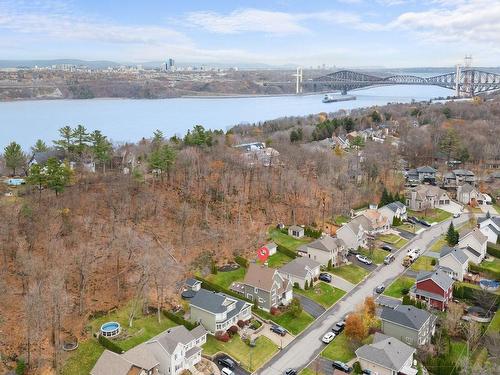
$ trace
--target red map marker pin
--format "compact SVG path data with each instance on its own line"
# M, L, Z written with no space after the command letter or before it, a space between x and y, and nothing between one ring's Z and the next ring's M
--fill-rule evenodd
M262 246L264 247L259 248L257 253L258 257L261 262L264 262L268 259L269 255L269 250L266 248L268 247Z

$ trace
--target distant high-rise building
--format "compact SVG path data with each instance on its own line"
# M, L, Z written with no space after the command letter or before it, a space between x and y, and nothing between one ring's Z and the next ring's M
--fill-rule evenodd
M168 64L166 63L162 63L161 66L161 71L167 71L168 69Z
M174 59L170 58L168 60L168 70L172 71L175 70L175 63Z

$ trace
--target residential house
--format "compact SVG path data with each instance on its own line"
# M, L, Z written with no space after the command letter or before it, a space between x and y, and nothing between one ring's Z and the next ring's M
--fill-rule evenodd
M245 321L251 319L251 311L252 305L249 303L234 297L221 293L200 289L190 301L190 320L194 322L199 322L208 331L212 333L220 331L225 331L230 327L236 324L240 320Z
M384 334L391 336L411 346L416 347L430 343L431 339L435 332L436 320L436 316L423 309L419 309L411 305L397 305L394 309L389 307L383 307L380 317L381 321L381 329Z
M453 248L445 246L441 250L439 261L439 269L448 274L452 278L459 281L463 281L464 276L466 273L468 268L469 258L462 249L458 248Z
M446 188L455 188L466 183L475 186L476 184L476 178L473 172L469 170L461 169L456 169L452 171L447 173L443 177L443 186Z
M422 211L427 209L431 209L438 208L442 206L450 204L450 198L446 191L436 186L430 185L420 185L407 190L405 194L406 200L406 206L410 209L416 211Z
M395 217L396 218L400 220L406 220L407 218L407 211L406 207L402 202L396 201L388 204L378 209L379 213L384 216L388 218L389 222L392 226Z
M333 146L334 148L337 147L344 150L349 148L350 147L350 143L347 137L334 135L332 136Z
M277 244L274 242L269 242L264 245L264 247L268 249L268 255L271 256L275 254L276 254L277 250Z
M496 244L498 242L500 235L500 216L496 216L492 217L488 213L485 217L477 219L477 226L480 230L487 238L487 242Z
M189 278L185 280L185 289L187 290L191 290L194 292L198 292L201 288L202 282L196 279L192 278Z
M297 258L286 264L279 269L279 273L287 280L289 280L292 285L299 284L297 285L304 290L306 281L308 285L312 285L319 276L320 272L320 263L316 261L306 257L297 257Z
M288 235L292 236L296 238L300 238L304 237L304 228L301 227L296 225L293 225L288 228Z
M481 195L480 191L470 184L469 183L465 183L458 186L456 196L457 201L463 204L468 205L476 206L479 202L483 200L482 193Z
M458 248L461 248L468 257L470 262L477 264L481 263L486 256L487 248L487 243L488 237L482 233L479 228L474 228L473 230L467 231L462 231L460 234L459 241L457 245Z
M169 329L147 341L122 354L118 354L105 350L89 374L94 375L177 375L184 371L189 369L201 361L201 347L206 341L206 331L201 325L190 331L183 326L178 326Z
M255 263L250 263L243 282L234 282L229 289L241 294L248 299L252 301L257 301L259 308L269 312L271 308L289 304L293 296L292 294L293 283L288 280L275 269Z
M454 281L448 274L438 269L430 272L418 272L416 279L416 283L410 290L410 295L415 298L426 302L428 306L437 309L444 311L449 302L452 298L452 290Z
M336 236L343 241L348 249L356 249L360 247L366 247L367 245L368 233L371 228L371 224L369 220L363 215L359 215L347 223L344 223L336 232Z
M375 235L383 233L389 230L391 226L391 223L387 217L383 215L375 208L366 210L361 214L369 220L369 226L368 231L370 235Z
M412 169L407 172L407 179L409 182L414 181L412 182L423 183L421 182L435 183L437 171L433 168L429 166L422 166L424 167L419 167L415 169Z
M264 142L250 142L252 143L247 143L236 145L233 147L243 151L243 156L248 165L260 164L266 166L276 165L279 161L279 152L273 148L269 147L268 148Z
M305 251L307 257L323 265L327 266L330 260L332 265L337 266L347 262L348 249L343 240L337 237L326 235L310 243L306 244L302 247Z
M357 349L355 353L362 369L371 371L372 374L385 375L416 375L418 371L413 365L413 360L416 349L406 344L395 338L377 332L375 333L373 343L368 345L364 345Z

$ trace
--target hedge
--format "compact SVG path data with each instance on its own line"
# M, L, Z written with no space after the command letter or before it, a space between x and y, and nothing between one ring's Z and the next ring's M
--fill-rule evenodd
M118 354L122 354L124 352L122 348L116 343L112 341L101 335L99 335L98 341L102 346L111 351Z
M202 287L205 289L217 292L224 293L231 296L248 302L253 303L252 301L245 297L237 293L213 283L201 277L197 276L196 275L196 279L202 282Z
M500 272L489 269L487 269L479 265L477 265L470 263L469 266L469 270L475 272L484 274L487 277L492 279L499 280L500 278Z
M500 258L500 245L494 244L488 244L487 248L487 252L488 254L497 258Z
M277 251L294 259L297 257L297 254L293 251L281 245L277 245Z
M240 266L244 268L248 268L249 264L249 261L246 259L240 256L236 256L235 258L235 262L240 265Z
M193 323L188 321L181 316L180 316L169 311L163 311L163 313L166 317L174 322L174 323L185 326L188 330L191 330L198 326L198 323Z
M322 235L322 231L320 230L316 230L312 228L308 227L307 226L304 230L304 234L308 237L317 239L321 237Z

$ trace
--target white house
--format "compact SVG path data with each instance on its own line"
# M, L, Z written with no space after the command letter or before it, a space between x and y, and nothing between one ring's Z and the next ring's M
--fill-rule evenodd
M469 259L469 261L475 264L479 264L485 258L487 249L487 241L488 237L481 232L479 228L474 228L474 229L466 233L460 235L460 238L457 247L462 249Z
M290 281L293 285L298 284L300 288L304 288L306 281L310 285L319 277L320 271L320 263L306 257L299 257L286 264L279 269L279 273L286 279Z
M288 235L292 236L296 238L300 238L304 237L304 228L301 227L296 225L293 225L288 228Z
M364 216L360 215L350 221L337 230L336 234L337 238L341 239L345 244L348 249L356 249L359 247L367 247L367 235L371 227L370 221Z
M395 217L398 219L403 220L407 219L407 211L406 206L402 203L398 201L397 201L390 203L378 209L378 212L384 216L388 218L389 222L392 224Z
M268 249L269 255L270 256L276 254L277 250L277 244L274 242L270 242L264 245L264 247Z
M493 243L497 243L500 235L500 216L491 217L488 213L485 218L478 218L478 227L481 232L487 237L487 242Z
M482 193L473 186L468 183L463 184L457 187L457 201L463 204L469 204L474 205L483 200Z
M347 247L343 240L326 235L310 243L303 245L303 249L305 249L306 254L304 255L313 260L318 262L323 265L327 266L330 260L332 265L339 266L347 261L348 251Z
M452 248L444 246L441 251L439 261L439 268L444 272L454 279L459 281L463 281L464 275L466 274L468 267L469 259L462 249L458 248Z

